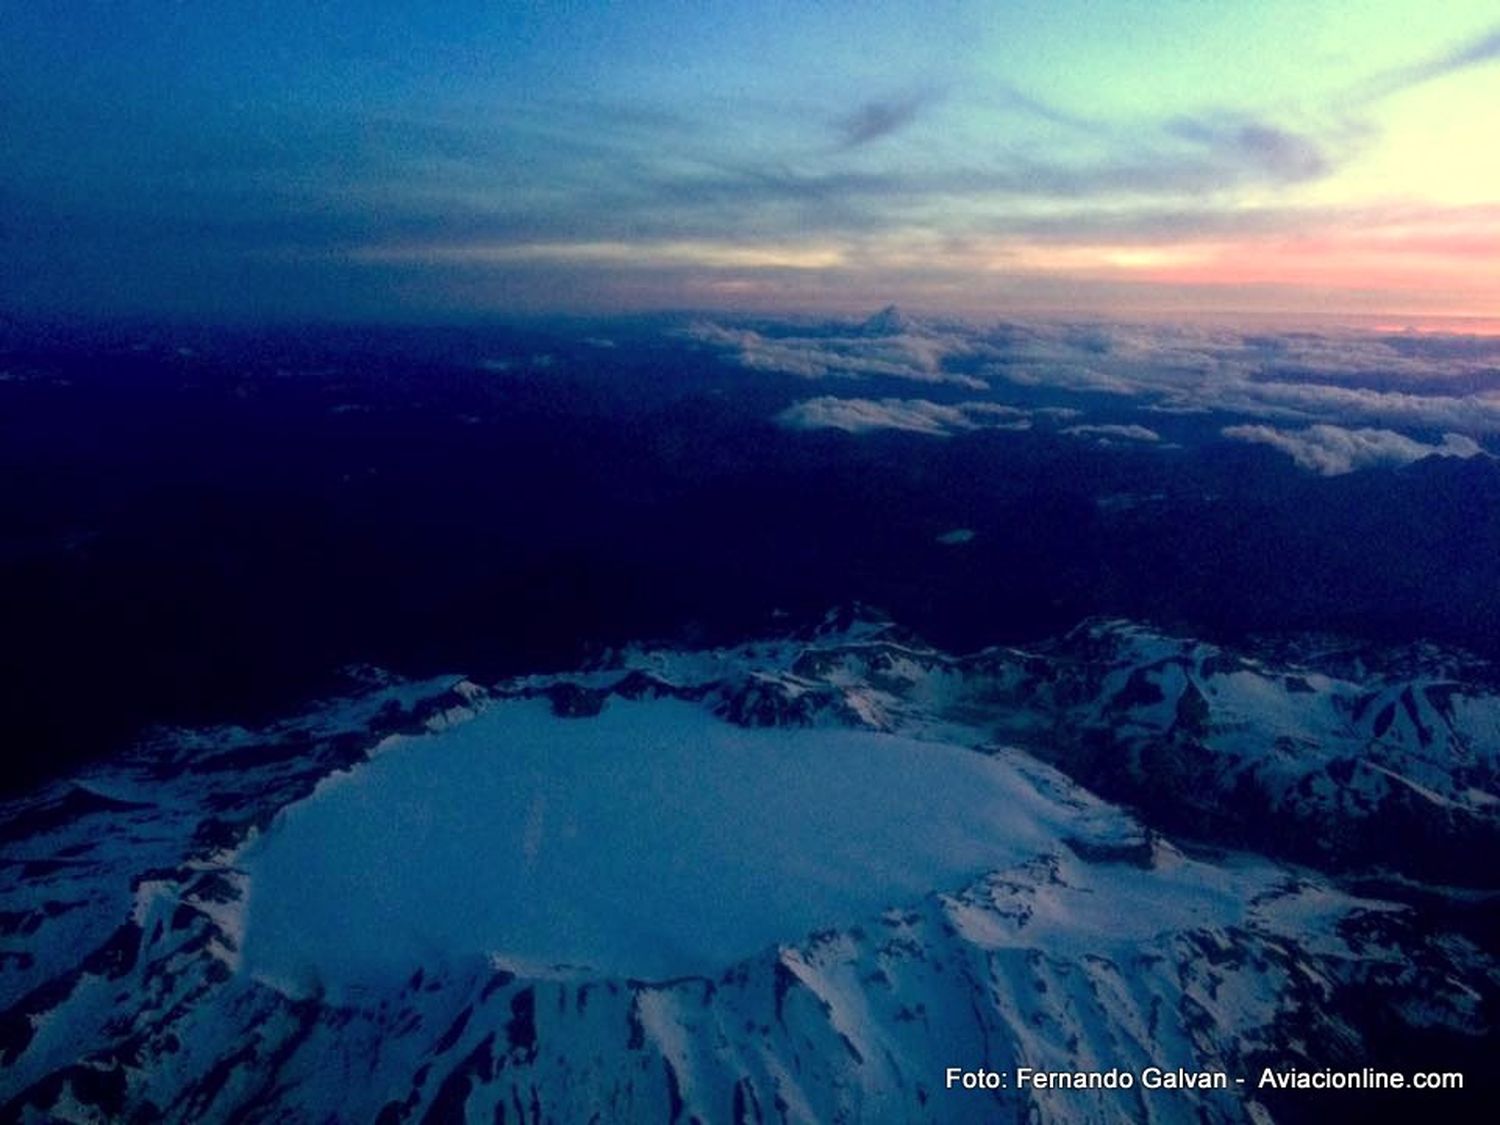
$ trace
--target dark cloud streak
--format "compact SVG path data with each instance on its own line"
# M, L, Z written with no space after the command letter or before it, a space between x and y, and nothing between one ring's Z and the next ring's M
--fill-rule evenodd
M854 148L867 145L898 132L910 125L917 117L930 97L922 93L898 98L868 101L836 124L843 148Z
M1473 67L1487 64L1500 59L1500 25L1444 54L1419 63L1389 71L1367 82L1359 92L1361 100L1375 101Z

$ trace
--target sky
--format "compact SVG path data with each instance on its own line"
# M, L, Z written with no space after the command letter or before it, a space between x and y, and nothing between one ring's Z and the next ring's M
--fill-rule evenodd
M1011 315L1299 319L1500 330L1500 12L1491 0L1205 0L1020 0L1010 3L567 3L220 2L0 0L0 308L11 315L392 320L671 309L844 314L895 302L915 310L981 318Z

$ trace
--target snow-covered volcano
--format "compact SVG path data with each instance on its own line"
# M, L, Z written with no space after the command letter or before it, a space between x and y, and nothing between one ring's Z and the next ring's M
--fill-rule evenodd
M1493 859L1499 826L1500 701L1485 669L1438 650L1358 651L1310 641L1242 654L1116 622L1091 623L1050 645L951 657L868 615L835 619L811 634L714 651L630 650L587 672L479 686L455 676L418 683L386 681L270 729L178 732L5 808L0 903L0 1118L26 1120L421 1121L1300 1120L1319 1107L1256 1082L1264 1069L1460 1069L1478 1086L1498 1039ZM947 1069L1218 1073L1228 1088L1146 1090L948 1089Z

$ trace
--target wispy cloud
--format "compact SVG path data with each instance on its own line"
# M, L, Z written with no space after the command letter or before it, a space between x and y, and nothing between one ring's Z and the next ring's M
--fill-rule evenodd
M415 243L367 247L354 252L353 257L361 261L392 263L459 264L463 265L544 262L628 264L645 260L664 265L694 265L712 268L824 269L842 264L844 258L838 248L829 246L699 240L658 241L470 242L459 244L431 244Z
M942 404L923 399L873 399L823 396L796 403L779 414L775 420L785 428L806 430L833 429L855 434L884 430L897 430L945 438L957 432L981 429L1023 430L1031 426L1026 411L994 403L974 402Z
M877 400L823 396L796 403L777 416L778 424L791 429L835 429L850 433L863 433L876 430L897 430L945 437L955 429L968 429L970 424L958 408L920 399L904 400L891 399Z

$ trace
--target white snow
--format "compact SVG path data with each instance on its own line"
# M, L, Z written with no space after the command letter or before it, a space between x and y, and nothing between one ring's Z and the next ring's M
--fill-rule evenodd
M838 730L747 730L719 721L690 703L613 701L597 719L557 720L540 700L497 703L466 723L429 735L395 740L385 753L286 811L242 856L252 884L244 963L251 973L284 982L333 983L474 955L655 978L715 970L773 943L797 939L815 928L852 922L1043 852L1073 813L1054 804L1006 762L950 746L875 733Z

